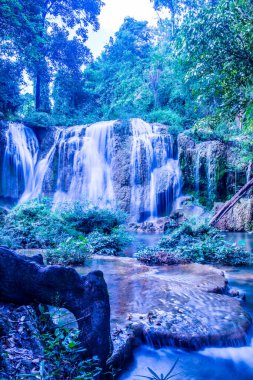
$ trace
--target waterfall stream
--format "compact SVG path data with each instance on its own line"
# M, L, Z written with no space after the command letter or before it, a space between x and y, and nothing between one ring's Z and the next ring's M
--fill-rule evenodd
M151 125L139 119L132 119L131 124L133 137L132 141L131 158L131 198L130 213L132 217L141 221L149 217L153 218L164 215L168 215L172 210L176 200L180 196L181 188L181 177L179 165L177 157L174 151L174 141L172 136L164 133L159 125Z
M115 200L112 181L111 165L113 142L112 143L114 121L109 122L102 122L96 123L90 126L79 126L69 128L64 131L59 143L59 157L58 172L57 191L54 198L55 202L69 201L74 200L84 200L89 202L93 205L103 207L110 206L114 206Z
M6 144L3 162L2 192L6 198L17 198L27 189L33 186L34 171L37 160L39 145L38 141L32 129L26 127L22 124L16 123L9 123L9 126L6 132Z

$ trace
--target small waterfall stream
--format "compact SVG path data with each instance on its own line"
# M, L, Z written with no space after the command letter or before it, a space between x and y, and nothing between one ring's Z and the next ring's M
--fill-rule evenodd
M52 162L59 139L59 137L61 133L61 129L57 128L55 132L54 144L52 146L49 151L44 158L37 162L35 167L33 180L28 183L25 188L25 190L20 200L20 202L24 202L30 199L33 199L38 197L42 192L43 181L44 181L46 173Z
M174 150L174 141L172 136L167 134L160 130L159 126L149 124L139 119L132 119L131 124L133 136L131 154L131 199L130 212L131 216L136 218L141 221L149 217L153 218L164 215L168 215L172 210L176 200L180 196L181 188L181 175L178 160Z
M3 163L2 192L6 198L17 198L27 189L33 187L34 171L37 160L39 145L38 141L32 129L26 127L22 124L16 123L9 123L9 127L6 133L6 144Z
M58 172L57 191L54 197L56 203L64 201L77 200L84 200L101 207L114 206L115 200L112 181L111 168L111 164L113 144L113 131L114 121L102 122L96 123L90 126L78 126L69 128L63 131L59 144L59 157Z

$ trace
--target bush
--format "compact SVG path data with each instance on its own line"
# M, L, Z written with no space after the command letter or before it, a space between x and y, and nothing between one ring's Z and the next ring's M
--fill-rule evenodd
M53 329L51 317L44 310L44 306L40 304L40 312L38 322L41 334L40 337L43 344L45 360L42 367L40 369L40 374L35 373L25 377L49 379L76 379L74 380L82 379L91 380L99 377L101 373L101 368L99 368L99 361L97 357L92 357L94 358L84 360L83 356L85 350L81 346L79 339L80 332L75 328L67 328L60 325ZM43 375L41 377L37 375Z
M84 265L86 260L90 256L89 252L90 252L88 241L85 237L81 236L80 235L79 239L68 238L65 242L61 242L58 247L54 249L50 249L46 251L46 256L47 264L53 264L76 265Z
M118 226L125 221L126 216L124 212L107 209L103 210L96 208L91 208L80 202L60 205L57 210L52 210L52 201L46 198L43 199L30 201L16 206L6 215L0 215L0 244L15 249L46 249L46 256L48 264L83 265L90 253L96 253L108 255L116 255L128 244L130 240L126 232L123 228Z
M205 224L197 224L186 222L170 234L164 236L156 247L140 250L136 255L137 259L144 262L152 264L173 264L177 262L192 261L190 262L217 264L231 265L235 265L239 266L244 265L249 265L252 261L251 254L235 244L226 241L224 236L220 231Z
M84 203L80 202L75 202L72 204L65 204L65 209L61 213L62 217L66 223L76 230L81 232L85 234L88 234L95 230L101 232L108 234L112 232L114 228L124 223L126 219L126 215L123 211L119 210L93 208L88 207L88 205Z
M92 254L107 255L113 255L117 256L123 249L126 246L131 242L131 238L128 234L123 227L119 228L115 228L110 235L102 234L98 232L94 232L88 235L88 239L90 246L90 251Z
M158 110L152 111L148 116L149 123L150 122L158 122L170 126L169 131L170 133L174 134L178 134L184 130L183 125L183 120L181 116L176 112L170 109L160 109Z
M4 226L1 230L0 235L0 244L9 246L11 248L34 248L38 249L43 248L53 248L57 247L59 243L65 240L70 236L77 235L75 231L68 226L66 224L57 211L51 211L52 202L48 199L39 200L35 200L20 204L13 208L6 216Z

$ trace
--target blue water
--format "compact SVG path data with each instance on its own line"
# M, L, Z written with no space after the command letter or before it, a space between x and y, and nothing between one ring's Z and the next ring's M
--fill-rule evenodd
M151 376L148 370L149 367L159 374L163 373L165 376L178 358L179 360L173 374L177 375L172 379L179 380L248 380L253 380L253 335L251 330L248 336L248 345L243 347L239 347L217 348L213 347L204 349L196 352L173 348L163 348L157 350L151 347L144 345L135 350L133 362L125 373L121 375L120 380L126 380L141 379L141 376ZM229 286L239 290L246 295L246 302L243 302L243 306L253 318L253 268L224 268L229 281ZM228 240L243 244L249 250L253 251L253 235L235 233L237 234L228 234Z

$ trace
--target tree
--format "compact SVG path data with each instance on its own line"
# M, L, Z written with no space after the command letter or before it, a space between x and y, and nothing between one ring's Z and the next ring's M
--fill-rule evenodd
M4 116L8 116L10 114L14 114L17 110L21 103L20 90L19 86L21 83L20 72L20 68L18 64L10 61L6 59L0 59L0 111Z
M243 119L252 108L253 100L252 92L253 78L253 42L252 38L253 28L253 5L251 0L240 0L236 1L228 0L220 0L217 5L207 4L199 9L195 16L187 19L184 24L180 38L181 42L179 46L179 50L182 58L186 60L188 68L187 78L195 82L194 88L199 101L204 105L213 104L212 113L222 118L233 120L237 117Z
M49 94L50 70L57 68L57 65L71 65L71 60L66 60L66 47L72 40L76 46L79 44L79 49L76 49L76 53L80 52L87 54L87 50L82 49L83 44L87 41L87 29L90 24L95 31L99 27L97 18L103 4L102 0L37 0L36 2L32 0L0 0L0 33L2 49L8 54L13 53L17 55L33 78L35 91L36 105L36 111L50 111ZM85 62L85 54L82 61Z
M94 110L99 107L104 118L127 117L135 116L138 112L140 116L149 108L153 101L152 97L146 76L146 72L149 62L150 53L152 49L152 30L148 27L147 22L143 22L137 21L132 18L126 18L123 24L115 35L115 39L111 38L109 42L105 47L104 51L101 56L85 70L84 75L85 91L90 93L95 101Z
M168 8L169 12L170 12L171 22L171 35L174 36L175 34L176 27L183 15L184 15L191 10L195 10L205 2L205 0L150 0L153 4L154 5L154 9L158 11L162 9L163 8ZM211 0L214 1L216 0Z

